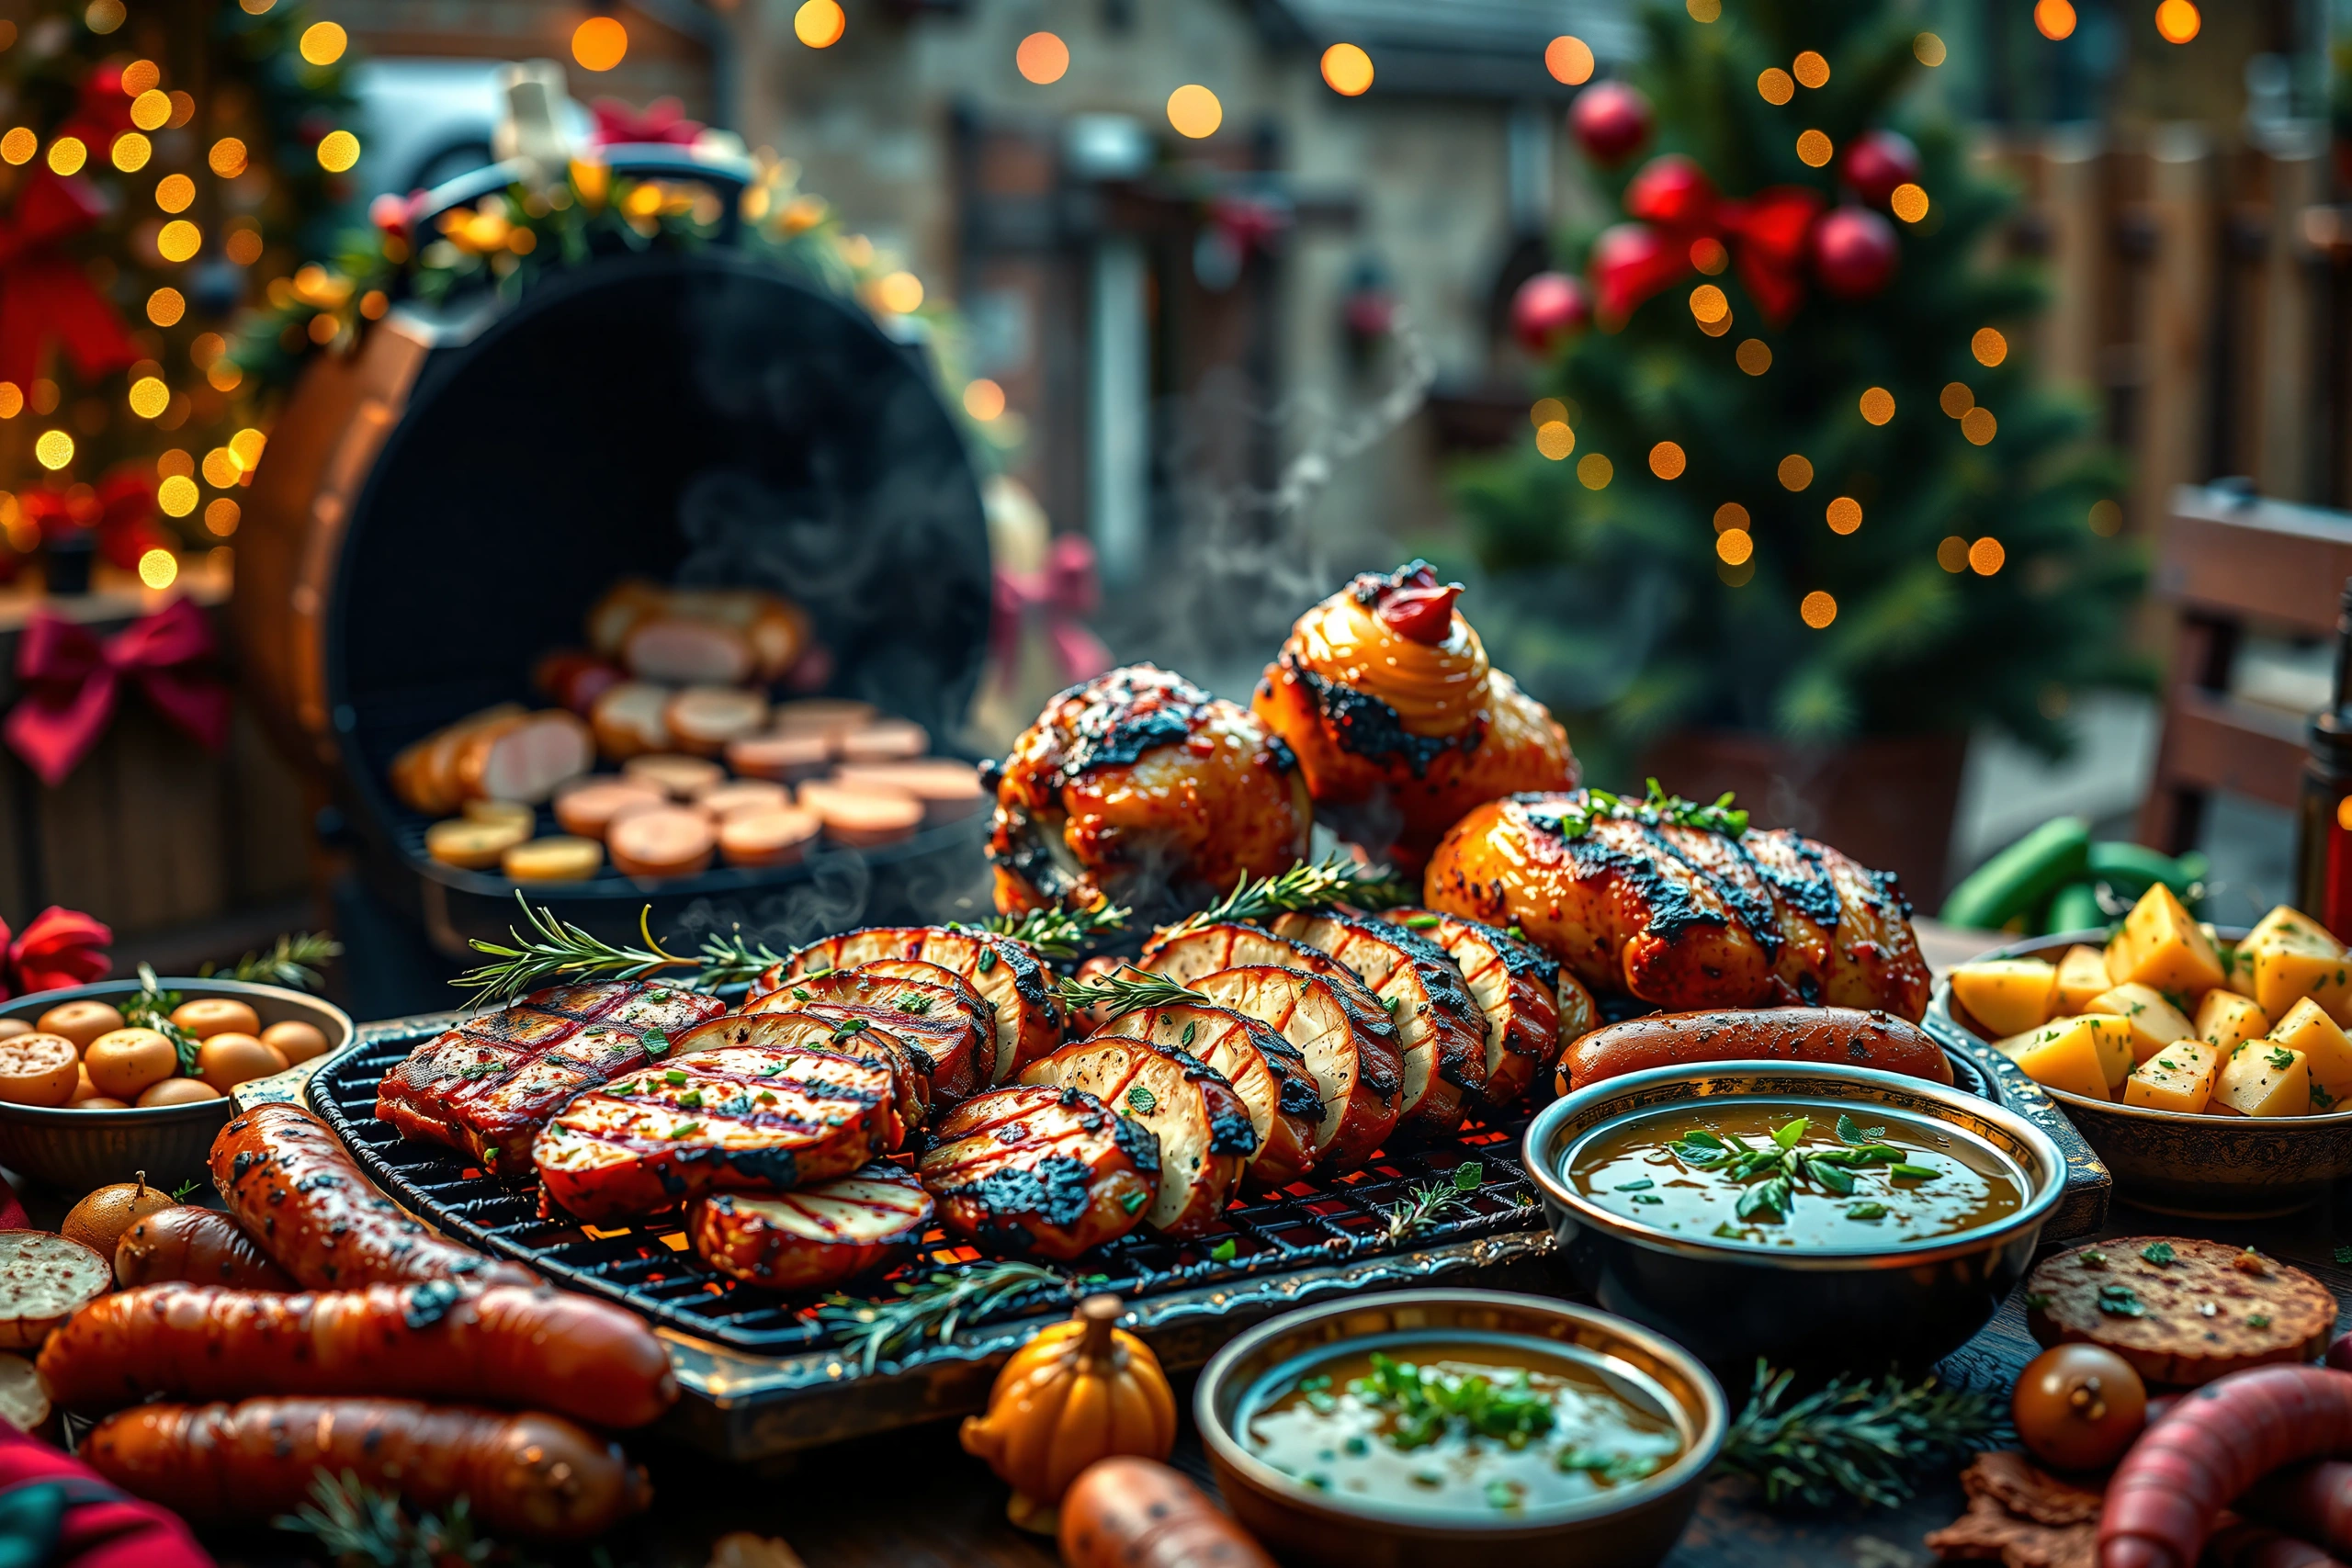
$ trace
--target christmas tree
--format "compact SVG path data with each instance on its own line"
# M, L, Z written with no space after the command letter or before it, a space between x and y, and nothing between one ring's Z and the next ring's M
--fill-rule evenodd
M2050 754L2065 750L2070 695L2084 686L2143 681L2123 632L2144 574L2140 548L2118 537L2120 467L2089 440L2086 409L2035 382L2020 352L2042 293L2030 268L1996 258L2012 194L1972 172L1952 130L1909 115L1904 90L1944 58L1944 45L1877 0L1695 0L1645 16L1648 47L1634 80L1588 86L1570 122L1623 220L1566 244L1580 276L1539 276L1515 299L1514 328L1545 360L1532 442L1462 472L1455 492L1476 551L1497 582L1498 655L1572 720L1577 746L1613 778L1649 739L1677 726L1762 731L1805 742L1990 724Z

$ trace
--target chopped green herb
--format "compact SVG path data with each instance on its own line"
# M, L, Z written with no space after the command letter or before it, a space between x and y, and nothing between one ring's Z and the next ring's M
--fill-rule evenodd
M2023 1304L2030 1310L2039 1310L2046 1308L2051 1303L2052 1297L2045 1292L2029 1292L2023 1295Z
M1139 1083L1131 1086L1125 1097L1126 1103L1138 1114L1148 1115L1156 1109L1156 1097L1148 1087Z
M672 1086L682 1086L688 1081L687 1075L683 1071L676 1069L668 1069L663 1076L664 1082Z
M1195 1021L1187 1021L1180 1038L1180 1044L1184 1047L1190 1047L1194 1042L1197 1025Z
M805 1002L810 999L811 993L806 987L794 987L791 991L795 999Z
M998 955L992 945L983 944L976 962L976 972L981 974L986 974L991 971L997 961Z
M2104 1252L2097 1248L2088 1248L2079 1254L2080 1261L2086 1267L2102 1267L2108 1260Z
M1655 1184L1651 1179L1644 1178L1630 1182L1619 1184L1615 1190L1621 1191L1636 1191L1651 1189Z
M1511 1482L1498 1478L1487 1483L1484 1493L1490 1507L1505 1510L1517 1508L1521 1502L1520 1488Z
M1505 1381L1476 1374L1456 1378L1374 1351L1369 1376L1351 1380L1347 1391L1363 1404L1394 1415L1382 1439L1405 1451L1429 1447L1452 1431L1490 1438L1517 1450L1552 1429L1556 1415L1548 1398L1533 1390L1524 1373Z
M1406 917L1401 923L1413 930L1425 931L1436 928L1442 923L1442 916L1430 913L1419 913Z
M1145 1190L1139 1188L1125 1194L1119 1201L1126 1213L1133 1214L1138 1212L1149 1201L1150 1194Z
M1918 1180L1939 1179L1944 1173L1935 1168L1905 1161L1888 1166L1889 1175L1893 1177Z
M1721 1222L1710 1234L1718 1239L1744 1239L1744 1232L1730 1222Z
M1522 930L1518 924L1514 923L1506 928L1506 934L1514 939L1522 941L1526 940Z
M929 998L919 995L908 994L898 998L895 1005L898 1010L910 1014L919 1015L927 1013L931 1004Z
M2274 1047L2267 1054L2267 1059L2272 1067L2283 1070L2292 1067L2294 1061L2294 1055L2292 1052L2282 1047Z
M2131 1287L2120 1284L2109 1284L2099 1287L2097 1304L2100 1312L2112 1315L2138 1318L2144 1316L2145 1308Z
M1888 1212L1883 1204L1874 1201L1865 1201L1850 1206L1846 1212L1849 1218L1859 1221L1876 1221L1885 1217Z
M2333 1260L2339 1265L2352 1265L2352 1246L2338 1246L2334 1248Z
M1457 1166L1453 1172L1453 1185L1458 1192L1476 1191L1483 1182L1483 1165L1477 1160L1465 1160Z
M2247 1316L2245 1321L2249 1327L2256 1329L2264 1329L2269 1327L2272 1320L2267 1314L2254 1314Z
M2142 1249L2141 1255L2146 1261L2161 1267L2172 1264L2176 1259L2176 1253L2169 1242L2160 1240L2152 1243Z
M675 1103L679 1109L697 1110L703 1107L704 1102L700 1089L695 1089L676 1097Z
M672 1043L666 1032L659 1029L652 1029L644 1032L642 1038L643 1048L649 1058L658 1059L671 1050Z
M1799 1117L1775 1129L1772 1134L1773 1142L1784 1150L1792 1150L1803 1139L1809 1126L1809 1118Z
M1218 1263L1225 1263L1233 1261L1238 1252L1238 1247L1234 1238L1228 1237L1217 1243L1211 1250L1209 1255L1212 1260Z
M1855 1179L1851 1174L1837 1166L1816 1158L1809 1158L1803 1162L1807 1175L1814 1180L1838 1196L1849 1196L1854 1191Z
M690 1121L673 1125L668 1135L673 1140L685 1139L700 1130L702 1123Z
M1661 1205L1666 1201L1662 1196L1646 1193L1634 1195L1630 1201L1639 1204Z
M1850 1115L1840 1113L1836 1125L1837 1136L1845 1144L1858 1147L1874 1145L1883 1140L1885 1134L1884 1127L1864 1127L1856 1122Z

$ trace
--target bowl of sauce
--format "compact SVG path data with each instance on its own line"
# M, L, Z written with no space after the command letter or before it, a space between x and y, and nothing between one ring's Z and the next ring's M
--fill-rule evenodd
M1196 1417L1225 1497L1243 1524L1287 1562L1380 1568L1496 1562L1498 1550L1526 1544L1586 1568L1647 1568L1669 1552L1695 1502L1697 1485L1720 1446L1727 1416L1719 1385L1679 1347L1603 1313L1547 1299L1462 1289L1376 1295L1286 1314L1237 1338L1205 1369L1195 1394Z
M1554 1103L1529 1126L1524 1151L1569 1276L1608 1308L1669 1335L1723 1374L1745 1378L1758 1358L1801 1369L1868 1372L1937 1360L1979 1331L2026 1269L2043 1224L2064 1191L2066 1159L2048 1134L2017 1113L1932 1083L1858 1067L1761 1062L1664 1068L1602 1081Z

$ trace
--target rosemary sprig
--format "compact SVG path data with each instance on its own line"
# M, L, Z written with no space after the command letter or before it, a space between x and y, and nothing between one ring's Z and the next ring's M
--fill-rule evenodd
M1340 856L1317 863L1299 862L1283 873L1269 877L1238 880L1233 890L1205 909L1185 919L1171 929L1171 934L1215 923L1258 920L1273 914L1318 908L1342 900L1367 909L1385 908L1413 901L1415 891L1386 868L1366 866Z
M1209 1004L1209 997L1165 976L1129 967L1098 980L1085 981L1066 977L1057 982L1065 1004L1074 1011L1102 1007L1111 1019L1142 1009L1192 1003Z
M408 1517L398 1497L362 1483L348 1470L338 1478L321 1468L313 1478L310 1502L271 1522L281 1530L312 1537L338 1568L456 1568L459 1565L522 1564L527 1561L503 1546L478 1533L469 1499L460 1496L442 1517L428 1514Z
M182 993L163 988L152 964L142 962L137 966L141 988L124 1002L121 1010L127 1023L153 1030L164 1035L175 1049L179 1074L191 1077L198 1067L199 1043L168 1016L184 999Z
M1563 839L1573 840L1585 836L1596 821L1612 818L1633 820L1650 826L1671 825L1697 828L1739 838L1748 829L1749 813L1733 807L1734 792L1726 792L1711 805L1699 804L1665 792L1656 777L1648 779L1645 797L1634 801L1604 790L1586 789L1581 805L1547 805L1542 808L1544 818Z
M1056 1269L1021 1261L998 1261L952 1272L939 1271L914 1281L900 1281L894 1287L898 1299L877 1303L860 1301L836 1293L818 1307L818 1319L870 1375L883 1355L916 1348L927 1338L944 1344L962 1324L1031 1292L1053 1287L1072 1292L1080 1282Z
M1480 1179L1476 1162L1464 1162L1450 1180L1424 1182L1410 1189L1408 1196L1387 1209L1385 1239L1390 1245L1398 1244L1453 1215L1470 1213L1469 1193L1475 1190ZM1469 1187L1463 1186L1463 1171L1473 1172Z
M343 954L345 948L329 931L281 934L272 948L263 953L248 952L227 971L226 977L243 982L270 984L298 989L310 989L323 979L318 966ZM209 962L198 967L198 977L213 977L217 967Z
M514 946L473 938L470 947L499 961L465 971L453 983L478 1003L505 1003L548 982L596 978L632 980L663 969L693 966L695 974L681 983L687 987L706 989L750 980L786 957L736 932L707 935L694 955L680 955L662 948L650 931L650 904L640 908L640 930L645 947L616 946L540 908L530 906L518 890L516 899L530 935L510 927Z
M1769 1505L1793 1498L1814 1507L1828 1506L1847 1496L1883 1507L1896 1507L1911 1496L1913 1474L2003 1439L2007 1428L2006 1402L1987 1393L1945 1388L1933 1378L1907 1384L1891 1373L1877 1381L1839 1379L1782 1408L1793 1374L1774 1371L1759 1359L1750 1402L1733 1424L1721 1456L1722 1465L1761 1481Z
M1077 957L1081 944L1094 935L1123 931L1133 909L1106 901L1091 908L1070 910L1057 907L1032 910L1021 915L1001 914L978 923L978 929L1006 935L1025 942L1046 956L1058 960Z

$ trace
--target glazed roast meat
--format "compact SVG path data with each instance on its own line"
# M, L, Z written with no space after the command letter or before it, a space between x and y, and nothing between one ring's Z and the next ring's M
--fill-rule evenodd
M856 1275L904 1261L933 1221L934 1202L914 1177L893 1165L876 1162L848 1175L766 1198L729 1192L696 1200L688 1209L684 1227L696 1256L720 1274L775 1290L808 1290L832 1287Z
M1402 1066L1396 1030L1383 1009L1351 977L1346 982L1275 964L1252 964L1216 971L1188 983L1213 1004L1238 1010L1272 1027L1299 1051L1320 1096L1324 1113L1316 1127L1316 1155L1320 1167L1334 1174L1347 1174L1368 1159L1395 1128L1400 1109Z
M1210 695L1181 676L1147 664L1118 669L1056 695L995 772L996 807L989 846L999 910L1022 911L1046 906L1091 907L1106 898L1133 908L1147 922L1200 907L1239 879L1284 871L1306 853L1313 815L1306 784L1291 750L1247 709Z
M934 965L922 964L943 982L895 977L869 965L798 977L745 1007L744 1018L778 1013L798 1013L841 1021L858 1017L922 1053L929 1090L924 1100L957 1101L977 1091L985 1049L989 1065L993 1066L993 1014L950 974Z
M542 989L501 1010L470 1018L417 1048L387 1073L379 1088L375 1115L407 1136L440 1143L473 1156L488 1170L526 1174L534 1140L549 1117L577 1093L648 1065L646 1036L657 1032L666 1039L726 1010L718 998L648 980L564 986Z
M1139 1037L1107 1032L1067 1044L1024 1071L1024 1084L1081 1090L1150 1129L1158 1140L1161 1165L1157 1193L1145 1213L1145 1223L1165 1235L1190 1235L1209 1227L1234 1195L1257 1142L1248 1108L1229 1082L1186 1050Z
M1433 909L1520 930L1599 995L1628 995L1671 1011L1770 1005L1825 1005L1880 1010L1916 1022L1925 1012L1929 977L1894 876L1863 868L1831 847L1785 830L1736 832L1690 819L1706 812L1661 812L1653 806L1598 799L1581 790L1498 800L1469 813L1441 841L1425 873L1425 903Z
M1080 1089L1019 1085L981 1093L949 1112L933 1131L932 1145L920 1160L920 1178L938 1204L938 1217L944 1229L984 1248L1063 1261L1134 1230L1154 1201L1162 1164L1157 1136L1140 1120L1114 1114L1098 1098Z
M806 1011L769 1011L726 1015L688 1032L675 1041L675 1054L663 1065L675 1067L682 1057L729 1046L758 1046L775 1050L815 1052L870 1061L890 1069L894 1107L902 1128L910 1135L928 1124L933 1090L933 1060L912 1035L881 1026L857 1010L812 1004Z

